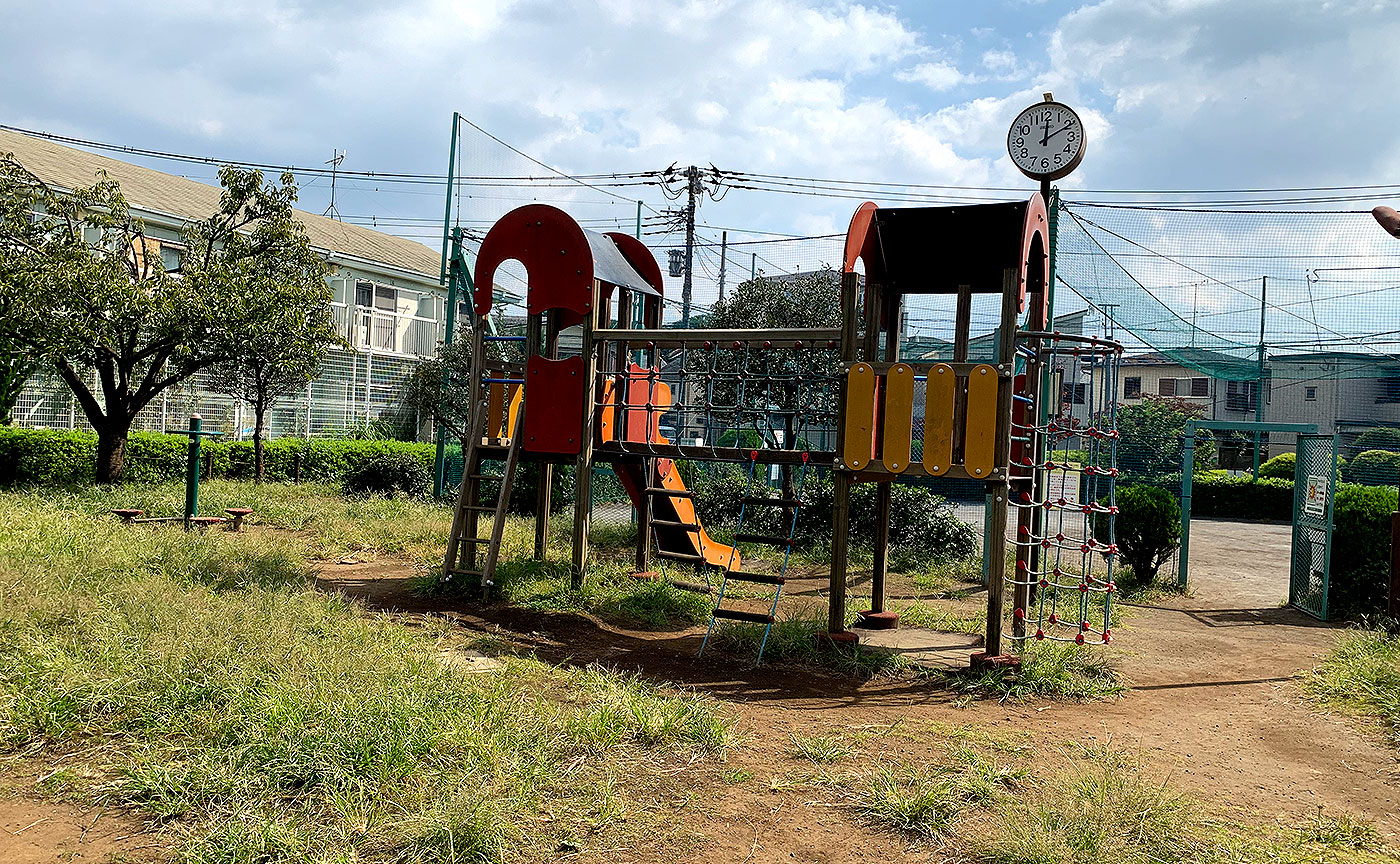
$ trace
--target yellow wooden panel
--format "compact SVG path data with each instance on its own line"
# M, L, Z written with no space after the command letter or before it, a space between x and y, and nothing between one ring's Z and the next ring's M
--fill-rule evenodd
M914 396L914 372L911 366L900 363L892 366L886 374L884 388L884 410L882 438L882 462L885 470L897 474L906 471L911 459L912 433L912 416Z
M956 382L956 375L952 367L946 364L938 364L929 370L926 387L924 430L923 467L928 473L937 476L947 472L952 462Z
M997 403L998 377L994 366L982 364L971 369L968 381L966 421L964 443L964 466L969 475L983 478L991 476L994 465L997 418Z
M488 384L488 398L486 432L486 438L497 439L501 437L504 410L505 390L505 385L500 383Z
M518 429L517 425L518 417L524 398L524 387L519 384L509 384L508 388L509 398L508 397L507 419L505 431L505 437L514 438Z
M858 363L852 367L847 376L842 460L849 469L856 470L864 469L873 458L873 436L876 384L876 377L872 367L865 363Z

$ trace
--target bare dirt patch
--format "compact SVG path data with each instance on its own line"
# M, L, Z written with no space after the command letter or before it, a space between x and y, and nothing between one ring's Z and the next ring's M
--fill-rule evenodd
M141 821L121 813L101 808L86 808L71 804L45 802L22 798L0 798L0 860L8 864L49 864L53 862L153 862L165 859L165 844L146 832Z

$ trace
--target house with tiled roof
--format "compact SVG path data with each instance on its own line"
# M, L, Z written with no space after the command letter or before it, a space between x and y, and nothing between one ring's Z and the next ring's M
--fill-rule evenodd
M352 350L336 350L326 359L321 376L294 398L284 399L271 414L272 435L332 435L380 419L398 405L403 381L417 363L434 353L445 331L446 291L439 283L441 253L415 241L303 211L297 211L312 247L328 261L334 321ZM158 254L167 270L178 270L182 250L181 231L185 224L206 218L219 207L221 188L25 134L0 129L0 154L8 154L58 192L92 185L102 174L117 182L133 213L143 220L148 237L147 254ZM240 404L202 388L203 378L199 376L138 418L138 427L155 430L181 428L189 411L200 410L208 424L239 434L252 422ZM83 421L64 385L42 374L36 376L16 407L15 418L20 425L54 428L82 428ZM394 418L400 428L418 428L417 418Z

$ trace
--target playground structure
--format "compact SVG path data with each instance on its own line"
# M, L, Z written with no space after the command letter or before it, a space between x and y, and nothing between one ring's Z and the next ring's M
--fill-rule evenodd
M629 234L587 232L564 212L546 205L524 205L499 220L482 242L474 269L471 408L458 503L443 569L443 579L476 579L484 591L492 586L506 508L520 459L540 463L534 555L545 558L552 466L571 463L576 468L571 579L579 587L589 564L589 488L593 464L610 462L638 513L635 569L644 574L654 557L694 566L706 580L688 585L716 597L712 618L752 623L771 631L787 571L806 479L814 471L831 471L835 495L827 636L846 642L851 485L879 485L871 608L861 613L867 627L896 627L898 617L886 610L891 484L901 477L957 477L986 482L990 514L984 550L990 560L985 657L1001 656L1005 587L1012 588L1012 638L1107 642L1114 553L1113 371L1122 347L1109 341L1049 333L1050 217L1039 193L1023 203L883 209L867 202L857 210L847 236L840 283L841 326L771 330L674 329L661 326L663 284L652 252ZM675 463L679 459L739 463L748 475L732 546L713 540ZM921 294L951 295L957 301L952 360L901 359L898 323L904 298ZM490 318L495 271L514 258L529 275L525 335L495 335ZM992 295L1000 301L993 362L969 362L974 295ZM725 607L730 581L772 589L767 613ZM747 568L737 543L772 547L783 553L777 568ZM760 465L786 466L783 492L777 498L755 494ZM781 507L782 534L745 529L762 507ZM1090 465L1053 460L1056 446L1089 445ZM1005 576L1008 512L1017 511L1015 569ZM1104 595L1102 626L1091 624L1088 595ZM561 357L561 338L567 333L579 353ZM482 514L493 516L489 535L478 533Z

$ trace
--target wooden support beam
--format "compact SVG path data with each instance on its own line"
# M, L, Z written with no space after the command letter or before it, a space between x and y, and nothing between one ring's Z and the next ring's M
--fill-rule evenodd
M989 657L1002 654L1002 617L1004 601L1006 545L1009 488L1004 478L988 483L988 491L992 509L985 553L989 561L987 626L984 650ZM1017 267L1004 270L1002 302L998 346L998 364L1002 371L1013 368L1019 299L1019 273ZM995 466L1004 469L1009 460L1011 425L1012 386L1009 380L1001 379L997 400Z

